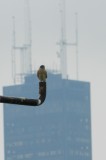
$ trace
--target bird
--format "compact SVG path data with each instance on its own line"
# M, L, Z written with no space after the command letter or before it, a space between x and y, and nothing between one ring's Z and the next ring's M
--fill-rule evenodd
M46 82L47 76L47 72L44 65L41 65L38 70L37 72L37 76L40 81L42 82Z

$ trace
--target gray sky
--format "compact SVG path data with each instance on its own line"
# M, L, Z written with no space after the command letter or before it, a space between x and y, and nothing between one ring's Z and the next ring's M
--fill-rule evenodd
M106 65L106 20L105 16L106 14L106 0L66 0L66 26L67 42L74 42L75 38L75 12L79 13L78 14L78 38L79 44L78 48L79 52L79 79L82 80L91 82L91 100L92 122L92 140L93 160L106 159L106 150L105 152L106 144L106 124L105 126L106 118L106 102L105 97L106 93L106 75L105 71ZM56 52L59 51L59 47L55 44L60 40L60 14L59 9L61 0L30 0L31 15L32 35L32 57L33 69L37 68L41 63L45 64L49 68L53 68L55 63L59 69L59 60L57 57ZM12 23L12 16L15 16L16 22L16 33L17 45L21 45L23 43L24 31L24 0L0 0L0 68L0 92L2 95L2 86L12 84L12 61L11 57L12 37L13 28ZM67 49L68 65L68 70L69 78L75 79L75 74L72 73L72 68L73 56L71 52L73 50L69 45ZM0 157L2 154L2 150L0 150ZM0 115L0 124L2 118ZM0 111L2 112L2 108ZM2 157L0 159L2 160Z

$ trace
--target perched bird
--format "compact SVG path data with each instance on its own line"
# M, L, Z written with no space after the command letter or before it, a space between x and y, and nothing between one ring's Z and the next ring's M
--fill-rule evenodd
M47 77L47 71L45 70L45 66L43 65L42 64L37 72L37 76L38 78L41 82L45 82Z

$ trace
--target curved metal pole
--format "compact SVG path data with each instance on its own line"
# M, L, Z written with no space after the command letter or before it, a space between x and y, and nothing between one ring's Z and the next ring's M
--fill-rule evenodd
M0 96L0 103L6 103L13 104L22 105L37 106L41 105L45 100L46 96L46 82L39 82L39 95L40 95L38 99L34 99L22 98L10 97L4 96Z

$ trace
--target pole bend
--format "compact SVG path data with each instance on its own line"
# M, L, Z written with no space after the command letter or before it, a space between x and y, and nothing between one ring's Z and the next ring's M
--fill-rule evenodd
M13 104L22 105L37 106L41 105L45 100L46 96L46 82L39 82L39 98L37 99L32 99L24 98L10 97L4 96L0 96L0 103L6 103Z

